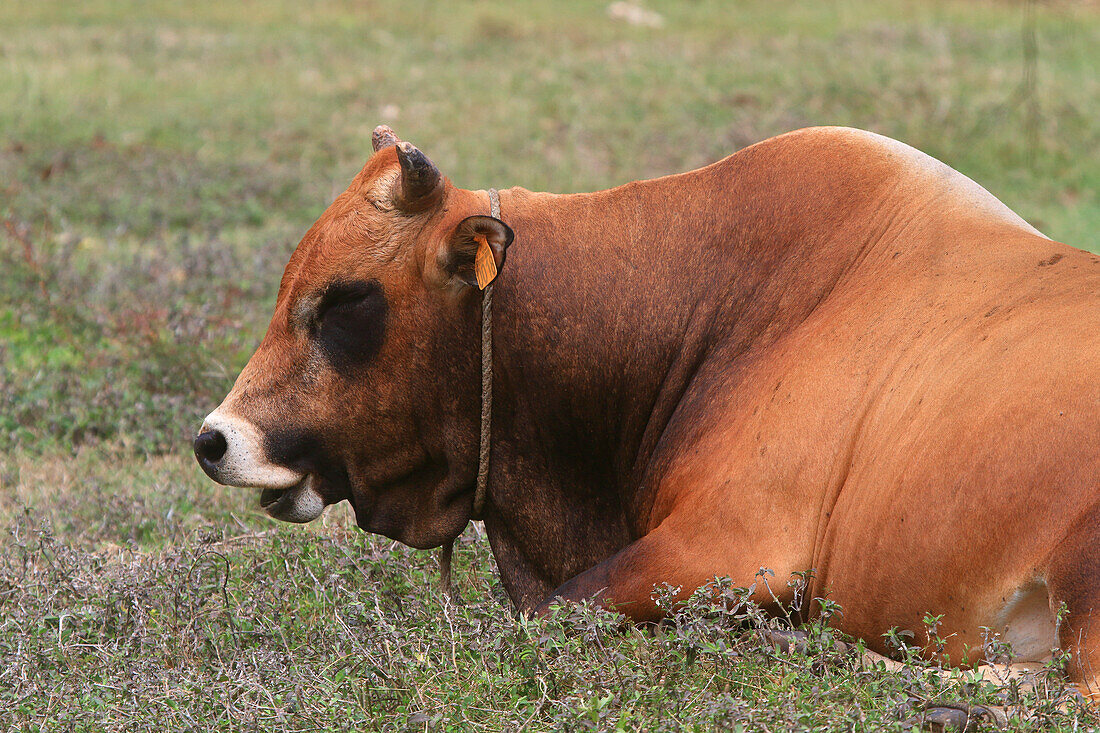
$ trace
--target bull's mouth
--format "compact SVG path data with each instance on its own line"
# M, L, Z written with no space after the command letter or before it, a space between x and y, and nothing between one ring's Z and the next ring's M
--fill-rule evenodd
M266 510L273 510L277 504L283 500L295 487L284 489L263 489L260 494L259 500L260 506Z
M315 480L313 474L307 474L301 481L289 487L280 489L266 488L261 491L259 501L261 508L271 517L284 521L302 523L311 521L320 515L325 503L315 488Z

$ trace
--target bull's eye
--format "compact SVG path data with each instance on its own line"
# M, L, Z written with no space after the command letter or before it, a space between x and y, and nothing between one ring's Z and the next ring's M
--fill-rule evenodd
M387 305L380 283L375 280L332 283L325 291L318 306L313 334L320 349L331 364L338 369L346 369L365 365L379 350L384 339Z

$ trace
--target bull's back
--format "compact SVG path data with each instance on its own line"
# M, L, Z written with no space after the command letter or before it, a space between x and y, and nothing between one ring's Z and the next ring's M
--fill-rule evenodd
M979 626L996 626L1005 600L1028 583L1080 513L1100 499L1100 335L1100 258L1047 239L972 181L906 146L856 131L828 130L795 135L837 136L854 141L869 159L890 158L892 174L876 190L863 227L866 249L807 320L725 381L718 365L709 395L698 451L725 455L718 471L708 467L712 489L695 488L691 501L726 526L760 505L782 521L769 523L756 543L760 563L780 572L815 568L818 588L845 607L847 630L871 640L896 624L919 628L924 613L948 613L957 644L980 642ZM687 462L667 483L671 490L699 484Z
M961 643L981 643L979 627L1001 624L1022 589L1032 587L1052 550L1100 497L1100 294L1100 257L1051 241L971 180L910 147L861 131L819 127L754 145L756 151L709 169L703 201L722 194L715 180L727 168L733 181L753 178L761 167L770 175L757 190L783 186L783 205L760 206L758 229L814 240L799 267L772 271L791 280L780 283L777 337L749 349L712 347L682 402L662 447L650 530L671 516L698 540L693 551L715 555L706 572L731 575L745 563L785 573L816 569L815 596L827 593L844 607L846 629L872 642L893 625L920 629L924 613L943 613L956 662ZM831 279L805 309L797 294L814 290L822 273ZM803 220L776 230L776 212ZM730 310L724 322L745 323L747 314ZM735 535L744 543L723 543L723 536ZM768 291L763 287L753 295L761 303Z
M835 501L816 553L822 583L848 611L853 633L872 638L898 623L919 629L923 613L948 613L948 628L959 636L953 644L980 643L979 626L996 627L1010 599L1040 576L1047 556L1066 536L1077 517L1100 501L1100 312L1100 261L1094 256L1025 232L1005 231L997 221L983 227L979 218L959 225L972 234L953 241L917 242L913 258L924 266L916 271L902 264L893 280L871 271L864 288L853 287L852 319L862 312L870 328L856 351L880 350L878 361L871 367L843 483L835 489ZM878 306L856 307L857 302L885 289Z

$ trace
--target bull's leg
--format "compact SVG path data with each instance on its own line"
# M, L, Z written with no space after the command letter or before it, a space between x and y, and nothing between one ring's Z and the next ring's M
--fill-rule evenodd
M665 584L682 587L682 597L718 576L728 576L738 583L749 584L762 564L773 563L770 567L780 579L793 570L801 569L776 556L763 542L747 538L724 537L720 540L692 534L692 528L699 528L689 517L672 515L654 530L606 560L562 584L535 611L543 614L556 599L576 601L591 599L622 613L635 622L658 621L664 614L653 599L654 585ZM775 600L763 587L754 600L764 603ZM777 583L782 589L786 590L784 583Z
M659 527L604 561L562 584L536 609L536 613L544 613L555 600L577 601L591 599L623 613L634 621L654 621L660 618L661 612L651 597L654 585L663 582L675 583L684 575L684 569L674 561L681 553L678 542L673 533Z
M1056 611L1064 604L1065 610L1058 627L1059 647L1070 654L1068 673L1093 708L1100 706L1100 505L1083 514L1071 527L1066 537L1051 555L1047 570L1047 577L1052 609Z
M1070 652L1068 674L1092 709L1100 708L1100 617L1100 603L1093 603L1081 617L1074 619L1071 609L1060 631L1060 646Z

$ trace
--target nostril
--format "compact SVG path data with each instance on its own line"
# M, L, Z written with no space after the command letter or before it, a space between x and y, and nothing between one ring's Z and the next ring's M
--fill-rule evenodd
M194 451L201 464L214 464L221 460L227 450L227 442L224 435L219 430L208 430L199 434L194 441Z

